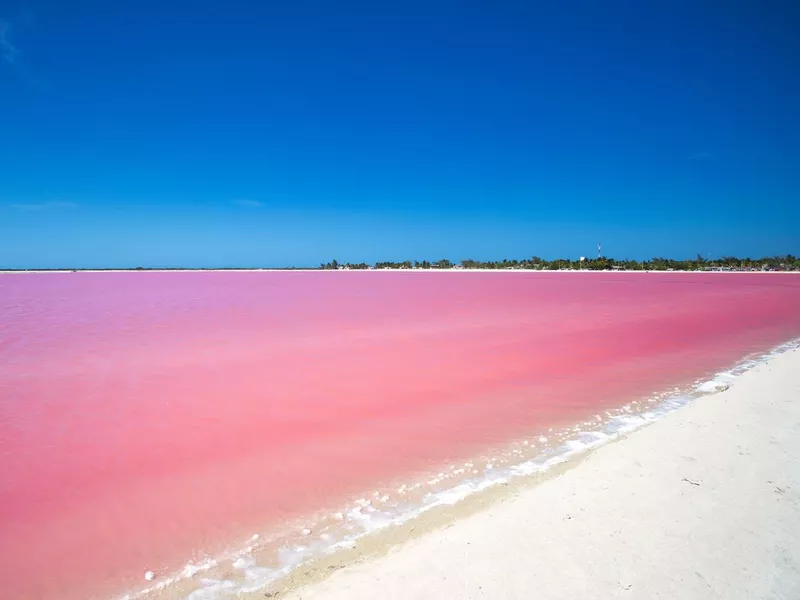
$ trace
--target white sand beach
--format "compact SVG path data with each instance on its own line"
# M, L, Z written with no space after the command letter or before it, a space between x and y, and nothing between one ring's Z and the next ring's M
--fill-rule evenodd
M701 398L657 422L597 450L561 474L520 491L446 527L399 544L379 558L358 560L323 579L280 596L297 600L423 599L684 598L800 598L800 350L791 350L741 375L729 390Z

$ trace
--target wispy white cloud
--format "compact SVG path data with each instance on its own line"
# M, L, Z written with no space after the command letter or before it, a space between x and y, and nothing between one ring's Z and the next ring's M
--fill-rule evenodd
M12 32L15 28L15 24L11 20L0 18L0 67L4 64L15 71L24 80L30 84L43 89L49 89L49 86L41 79L25 63L22 50L12 41ZM31 23L33 18L31 13L27 11L23 11L22 16L16 21L24 25Z
M704 160L709 158L710 157L710 153L706 151L703 151L687 156L687 160Z
M265 206L263 202L257 200L247 199L237 199L233 201L234 204L245 207L260 207Z
M77 208L77 204L73 202L63 201L50 201L52 202L36 203L17 203L9 205L14 209L24 211L42 211L47 210L70 209Z
M16 63L19 53L19 49L11 42L10 35L11 26L9 22L3 19L0 19L0 53L4 61L12 65Z

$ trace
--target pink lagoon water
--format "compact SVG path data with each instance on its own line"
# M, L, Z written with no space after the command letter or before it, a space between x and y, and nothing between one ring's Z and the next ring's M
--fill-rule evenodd
M0 274L0 595L5 598L106 598L140 583L147 568L164 572L271 525L372 489L373 482L424 470L550 426L568 423L663 388L684 383L800 335L800 276L772 274L265 272L149 272L137 273Z

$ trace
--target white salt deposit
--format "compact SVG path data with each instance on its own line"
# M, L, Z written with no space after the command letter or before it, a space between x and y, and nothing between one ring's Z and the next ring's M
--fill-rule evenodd
M207 571L218 564L216 560L210 559L199 564L187 563L184 567L181 573L182 577L187 578L193 578L196 574Z
M695 388L698 393L706 394L719 392L727 390L730 386L729 382L717 379L713 379L702 383Z

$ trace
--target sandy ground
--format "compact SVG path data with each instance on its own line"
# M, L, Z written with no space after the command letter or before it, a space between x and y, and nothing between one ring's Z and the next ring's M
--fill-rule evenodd
M363 561L333 573L329 578L280 597L307 600L411 599L564 598L800 598L800 350L781 355L741 376L728 391L708 396L619 441L600 448L562 474L435 532L393 547L387 556Z

